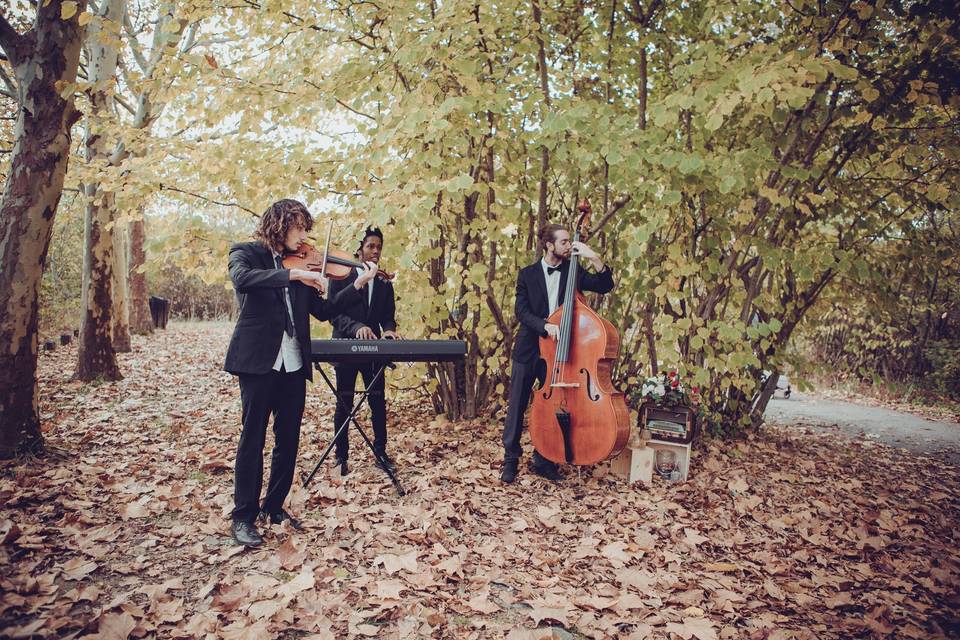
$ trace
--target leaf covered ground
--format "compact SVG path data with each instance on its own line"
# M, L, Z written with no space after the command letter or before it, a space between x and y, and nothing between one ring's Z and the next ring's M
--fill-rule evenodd
M50 454L0 466L0 637L418 638L750 638L949 637L960 633L958 609L960 469L871 443L849 443L824 434L770 427L752 440L710 445L696 457L688 483L628 487L601 465L553 485L524 472L510 488L498 483L500 419L453 422L434 417L425 401L391 404L390 445L409 495L400 498L353 433L353 473L343 479L327 464L307 490L296 484L288 508L306 522L303 533L271 526L261 549L244 551L228 539L233 457L240 425L237 384L220 367L230 328L223 324L180 325L134 342L134 352L120 357L126 379L92 386L70 381L76 350L66 346L41 356L41 408ZM310 470L328 442L332 398L317 384L308 393L299 469Z

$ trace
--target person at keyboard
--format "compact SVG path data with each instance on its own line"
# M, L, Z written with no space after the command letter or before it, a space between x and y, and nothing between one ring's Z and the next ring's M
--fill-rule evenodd
M344 308L332 321L334 327L333 338L364 339L399 339L395 314L395 296L392 283L382 279L374 279L367 283L359 300L355 300ZM377 458L376 463L379 468L388 467L392 473L396 465L386 451L387 439L387 422L384 375L376 376L377 366L372 365L338 364L335 368L337 403L333 426L335 435L353 407L357 375L361 375L369 392L368 397L374 434L374 448ZM368 226L364 232L357 253L360 262L379 264L383 246L383 232L378 228ZM335 444L336 463L340 468L341 475L349 474L349 429L341 429ZM331 284L330 296L337 296L340 290L353 286L360 273L358 269L354 274Z
M305 397L305 380L312 379L310 329L310 314L321 320L329 320L344 308L361 301L364 287L377 273L377 266L370 262L348 288L341 287L325 300L322 296L325 278L319 272L283 268L283 254L298 251L314 221L307 208L297 200L283 199L271 205L261 216L254 241L236 244L229 251L229 272L239 303L238 319L228 347L224 369L238 377L242 407L242 426L235 463L234 492L231 533L238 544L258 547L263 541L256 527L256 518L278 524L285 521L298 530L301 524L282 508L294 476ZM263 480L263 453L268 422L272 413L275 440L266 495L260 503Z

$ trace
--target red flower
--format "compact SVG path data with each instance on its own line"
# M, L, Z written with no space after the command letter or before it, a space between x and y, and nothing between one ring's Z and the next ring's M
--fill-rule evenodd
M692 392L695 394L699 394L699 388L695 386L696 387L692 387Z
M679 386L680 382L681 381L677 378L678 379L674 379L671 384L671 387L675 388Z
M676 375L676 371L670 371L668 374L669 378L674 378Z

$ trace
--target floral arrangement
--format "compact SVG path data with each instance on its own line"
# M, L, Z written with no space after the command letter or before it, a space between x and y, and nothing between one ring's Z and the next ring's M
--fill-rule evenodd
M700 399L699 388L690 386L682 381L679 372L672 370L644 379L639 388L639 393L635 392L632 394L639 404L650 403L662 406L676 405L690 407L698 406Z

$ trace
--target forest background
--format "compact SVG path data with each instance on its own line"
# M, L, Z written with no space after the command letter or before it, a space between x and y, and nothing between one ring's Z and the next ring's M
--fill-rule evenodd
M130 334L152 331L145 299L152 294L171 299L175 315L195 318L228 317L233 307L225 266L229 243L249 237L259 211L281 196L303 199L318 217L317 240L334 217L334 244L351 249L364 225L379 225L386 234L385 262L399 273L400 323L410 337L452 337L469 342L464 368L433 368L423 374L434 407L451 418L474 417L501 403L515 323L512 309L516 272L537 257L536 231L547 222L574 223L576 201L587 196L594 204L591 241L617 274L616 292L592 303L621 330L622 349L615 379L627 390L658 369L673 369L702 389L704 417L712 432L729 435L758 426L777 379L762 372L790 372L794 382L818 372L881 384L898 383L932 397L956 399L960 382L960 280L957 172L960 151L957 22L948 2L731 2L715 0L681 2L339 2L49 1L37 8L16 0L0 19L0 172L3 176L0 389L5 415L1 450L6 455L40 443L35 363L41 339L79 330L78 379L122 376L114 353L130 348Z

